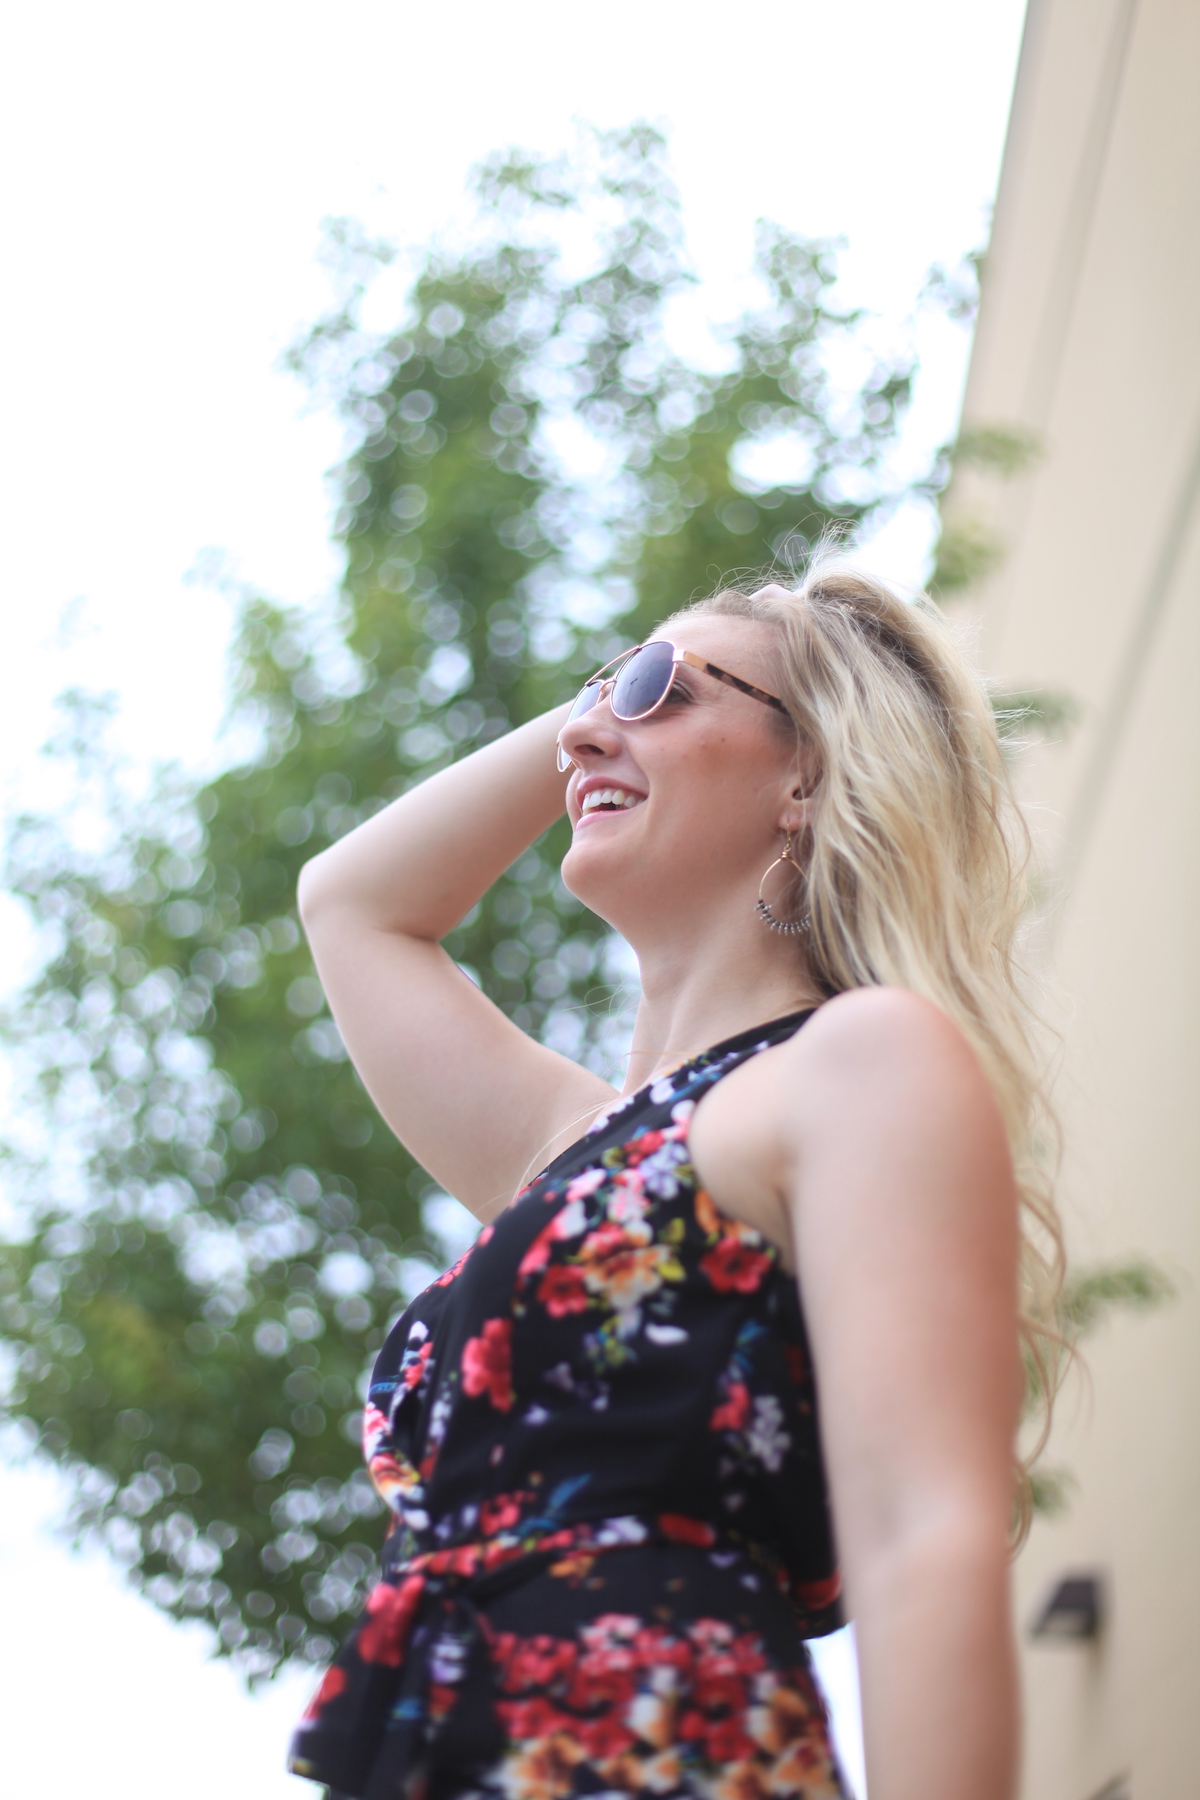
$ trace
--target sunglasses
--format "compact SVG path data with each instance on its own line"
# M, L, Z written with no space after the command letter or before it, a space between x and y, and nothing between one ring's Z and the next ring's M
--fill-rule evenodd
M674 685L676 665L686 663L789 717L782 700L696 655L665 640L654 640L631 649L602 667L581 689L568 715L567 724L585 715L607 697L613 716L626 723L650 718L664 703ZM557 752L558 771L566 773L575 760L564 751L560 736Z

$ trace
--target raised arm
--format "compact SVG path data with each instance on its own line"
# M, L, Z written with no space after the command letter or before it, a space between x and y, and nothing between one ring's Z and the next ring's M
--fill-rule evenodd
M355 1066L385 1119L416 1159L465 1204L486 1218L553 1152L580 1133L588 1117L614 1093L606 1083L522 1033L463 975L439 943L505 870L564 810L565 777L556 772L554 745L565 707L533 721L432 776L308 863L301 873L298 903L322 983Z

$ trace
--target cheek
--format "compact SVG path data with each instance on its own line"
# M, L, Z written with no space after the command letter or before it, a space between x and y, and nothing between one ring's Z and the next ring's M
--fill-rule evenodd
M665 835L723 846L730 856L756 857L772 841L778 804L778 771L753 747L733 739L715 738L692 745L664 779L651 787L651 801Z

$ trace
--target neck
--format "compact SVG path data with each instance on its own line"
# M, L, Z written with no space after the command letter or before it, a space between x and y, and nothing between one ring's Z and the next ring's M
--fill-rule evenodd
M656 1074L758 1024L819 1004L822 998L807 969L801 941L774 933L752 916L720 929L688 929L684 920L657 942L636 944L642 987L623 1092L632 1092L654 1078Z

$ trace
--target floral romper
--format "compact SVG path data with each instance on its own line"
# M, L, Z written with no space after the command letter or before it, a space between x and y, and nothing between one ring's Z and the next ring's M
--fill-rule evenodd
M295 1734L290 1768L356 1800L571 1800L582 1795L644 1795L649 1800L835 1800L844 1793L803 1641L842 1622L811 1368L796 1284L760 1233L717 1212L689 1162L688 1127L698 1100L731 1069L796 1032L808 1013L777 1020L722 1043L612 1106L484 1231L463 1258L410 1305L380 1351L365 1414L365 1451L372 1478L394 1515L380 1581Z

